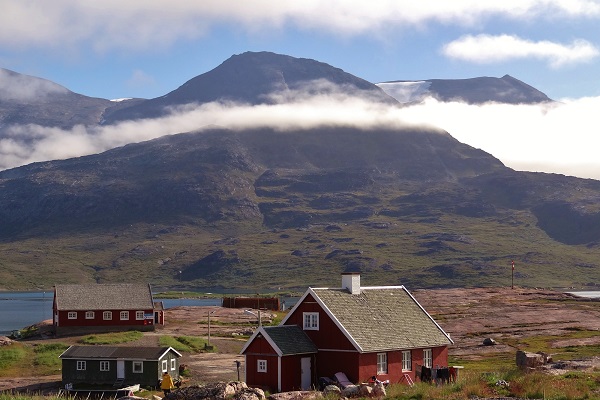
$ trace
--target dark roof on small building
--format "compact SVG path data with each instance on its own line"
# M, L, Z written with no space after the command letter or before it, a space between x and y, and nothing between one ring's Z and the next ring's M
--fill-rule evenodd
M142 360L158 360L166 354L169 350L181 357L180 353L170 347L136 347L114 346L71 346L59 356L62 359L119 359Z
M239 354L243 354L252 341L260 334L266 339L276 352L280 356L317 353L318 349L316 346L302 329L296 325L281 325L277 326L261 327L256 330L251 338L247 342Z
M279 326L265 327L264 330L268 336L281 351L282 355L302 354L311 353L316 353L318 350L316 346L302 329L296 325L291 325L287 326L283 325Z
M358 350L362 352L369 352L432 347L453 344L452 340L403 286L389 286L385 287L360 287L360 294L351 294L347 289L315 288L309 288L307 292L311 294Z
M151 289L149 284L118 283L120 284L59 284L55 285L55 301L58 310L148 310L154 308L153 299Z

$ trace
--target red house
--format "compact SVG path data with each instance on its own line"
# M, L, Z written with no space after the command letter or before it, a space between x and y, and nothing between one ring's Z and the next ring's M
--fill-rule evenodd
M154 302L150 285L142 284L122 283L118 284L91 284L55 285L53 307L53 323L56 336L64 335L137 329L135 330L154 330L157 324L164 325L164 310L161 302Z
M246 356L246 381L249 386L268 386L271 391L286 391L304 389L316 386L320 377L332 377L339 372L344 372L351 382L366 382L373 376L393 383L415 381L419 370L448 366L448 347L453 341L403 286L361 287L359 273L343 273L341 288L309 288L277 328L259 328L248 341L240 353ZM284 351L282 343L297 343L299 347ZM308 344L299 332L303 333L315 347ZM282 327L296 327L287 330Z

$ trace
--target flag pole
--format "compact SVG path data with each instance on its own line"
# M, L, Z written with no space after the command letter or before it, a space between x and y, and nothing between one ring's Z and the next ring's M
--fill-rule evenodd
M512 263L512 267L511 280L511 289L514 289L514 275L515 263L513 259Z

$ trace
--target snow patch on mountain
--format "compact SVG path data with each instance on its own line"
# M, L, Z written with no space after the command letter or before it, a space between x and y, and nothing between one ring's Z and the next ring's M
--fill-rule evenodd
M407 103L421 101L428 93L432 82L422 81L397 81L395 82L389 82L377 83L376 85L382 89L385 93L394 98L401 103Z

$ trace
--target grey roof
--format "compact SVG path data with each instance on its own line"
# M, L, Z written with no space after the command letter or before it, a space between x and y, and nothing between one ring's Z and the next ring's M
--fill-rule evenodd
M123 359L146 360L159 360L167 351L171 350L180 357L182 355L170 347L136 347L114 346L70 346L67 350L60 355L60 359Z
M395 287L362 287L359 294L352 295L345 289L310 289L342 329L346 331L350 338L362 352L385 351L395 349L425 348L452 344L452 340L418 303L402 285Z
M72 284L67 285L59 284L55 285L55 299L58 310L144 310L153 309L154 305L150 285L146 284L121 283L117 284Z
M264 332L280 350L283 355L303 354L312 353L316 353L318 350L315 345L301 328L296 325L279 325L281 326L264 327Z

